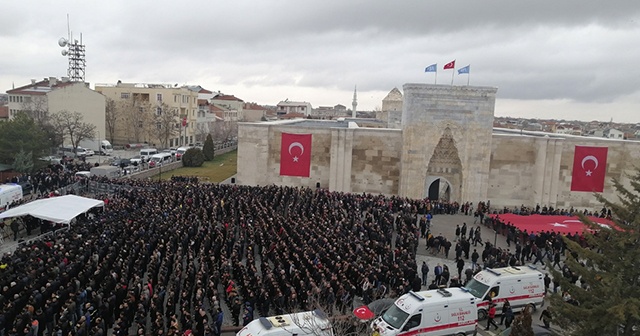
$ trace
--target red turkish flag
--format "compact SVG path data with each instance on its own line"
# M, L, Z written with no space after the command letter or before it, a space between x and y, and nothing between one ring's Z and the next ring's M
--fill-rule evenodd
M455 67L455 60L452 61L444 65L443 69L454 69Z
M571 191L599 192L603 192L606 173L606 169L608 148L604 147L575 146L574 159L571 186Z
M365 305L363 305L353 310L353 313L358 319L366 321L371 319L375 317L375 314Z
M282 133L281 138L280 174L282 176L289 176L310 177L310 172L312 136L311 134L294 134Z

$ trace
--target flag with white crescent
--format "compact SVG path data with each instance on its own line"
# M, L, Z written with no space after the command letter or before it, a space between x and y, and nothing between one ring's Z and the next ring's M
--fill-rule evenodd
M312 136L311 134L298 134L282 133L281 138L280 172L280 176L288 176L309 177L310 175Z
M363 305L353 310L353 314L359 319L364 321L372 319L376 315L365 305Z
M606 174L608 147L603 147L575 146L573 167L571 185L571 191L590 192L603 192Z

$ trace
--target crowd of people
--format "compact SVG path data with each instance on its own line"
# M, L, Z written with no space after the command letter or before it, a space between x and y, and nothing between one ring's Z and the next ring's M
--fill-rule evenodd
M334 193L327 191L273 186L255 187L201 184L189 179L163 182L139 181L119 181L114 183L129 185L113 195L104 195L105 210L79 219L70 229L34 242L2 257L0 261L0 331L5 335L106 335L109 330L116 335L127 335L131 329L140 335L180 335L188 330L197 335L219 335L223 324L247 324L255 317L309 309L321 305L345 312L356 295L372 300L391 292L403 293L410 289L409 280L418 277L415 256L418 239L418 215L428 213L429 202L375 195ZM225 317L221 306L223 299L234 315Z

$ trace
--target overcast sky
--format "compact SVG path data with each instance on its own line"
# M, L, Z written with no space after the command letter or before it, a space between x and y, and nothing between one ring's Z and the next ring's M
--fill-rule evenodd
M342 104L350 107L355 84L358 89L358 110L371 110L381 105L381 101L392 88L408 83L434 83L435 74L423 72L429 64L438 63L437 84L450 85L452 71L442 69L445 63L456 59L456 69L471 64L470 85L498 86L495 116L640 122L640 0L548 0L526 1L502 0L397 0L303 0L167 1L163 0L55 1L4 1L0 13L0 91L27 84L31 78L40 79L50 76L66 76L67 61L56 41L67 36L67 13L75 38L82 32L87 58L86 80L92 83L128 82L198 84L208 89L235 95L246 101L272 105L283 99L310 102L313 106ZM454 74L455 85L467 85L467 75Z

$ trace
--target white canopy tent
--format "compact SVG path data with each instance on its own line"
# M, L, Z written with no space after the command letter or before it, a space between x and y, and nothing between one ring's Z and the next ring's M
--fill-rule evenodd
M86 212L95 207L104 206L104 202L99 200L72 195L67 195L63 196L37 200L8 210L4 212L0 213L0 219L24 216L28 215L45 220L51 221L57 223L63 223L68 224L76 217L81 214Z

